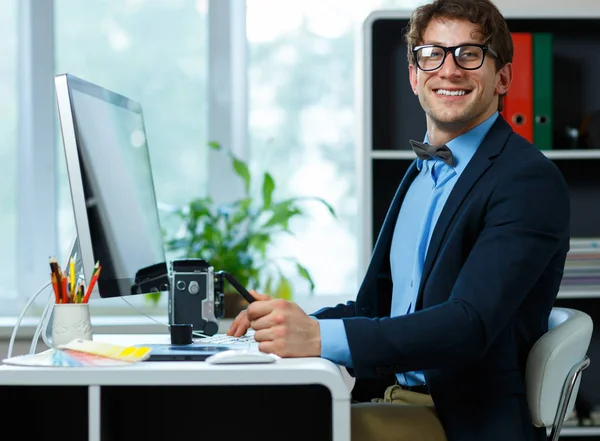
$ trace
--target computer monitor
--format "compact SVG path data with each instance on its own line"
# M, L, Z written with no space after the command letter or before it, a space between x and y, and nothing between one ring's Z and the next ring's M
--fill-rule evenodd
M79 258L85 279L89 282L96 262L100 263L102 270L89 300L149 293L139 288L133 289L137 271L149 267L167 273L164 247L157 206L143 115L141 105L135 101L105 88L69 74L62 74L55 77L56 96L78 243Z

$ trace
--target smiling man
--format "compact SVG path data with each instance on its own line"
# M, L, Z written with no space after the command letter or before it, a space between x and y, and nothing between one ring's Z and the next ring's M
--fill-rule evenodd
M527 406L524 379L527 356L533 344L547 329L549 315L558 292L569 243L570 204L566 185L558 169L535 146L516 134L498 112L511 84L513 45L505 20L490 0L438 0L420 7L412 14L407 34L410 83L425 113L428 129L423 142L408 140L418 155L402 180L388 211L356 300L307 315L295 304L261 295L233 322L229 334L242 335L251 325L261 350L285 357L321 356L346 367L357 378L352 413L352 440L438 441L545 441L545 430L534 428Z

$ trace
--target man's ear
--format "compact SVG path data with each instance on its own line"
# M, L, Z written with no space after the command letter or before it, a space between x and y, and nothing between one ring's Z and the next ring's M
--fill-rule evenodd
M418 91L417 87L418 83L417 76L417 69L415 65L411 64L409 64L409 78L411 86L412 89L415 95L418 95Z
M510 85L512 81L512 63L508 63L502 67L496 74L496 82L495 93L498 95L503 95L507 93Z

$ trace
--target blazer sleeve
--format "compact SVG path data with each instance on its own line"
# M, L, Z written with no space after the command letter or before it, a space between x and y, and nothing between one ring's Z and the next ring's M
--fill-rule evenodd
M372 377L386 371L403 372L453 366L481 358L497 336L507 324L559 250L568 249L570 208L568 191L563 177L551 161L538 161L523 163L502 182L498 182L485 206L483 227L460 272L447 301L409 315L391 318L373 318L357 317L344 319L354 369L357 376Z
M355 301L350 301L345 304L339 304L334 307L326 307L321 309L310 315L311 315L318 319L339 319L352 317L356 316L355 309Z

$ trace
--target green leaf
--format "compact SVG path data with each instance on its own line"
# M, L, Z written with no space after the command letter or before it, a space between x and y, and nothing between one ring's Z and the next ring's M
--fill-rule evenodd
M298 263L296 263L297 270L300 276L309 282L310 286L310 292L312 293L314 290L315 286L314 282L311 277L309 272L308 271L305 267Z
M271 205L272 200L272 196L275 186L274 181L272 177L269 173L265 173L264 178L262 190L263 200L263 209L268 209Z
M323 204L334 218L337 218L334 208L327 202L323 199L318 197L298 197L300 198L295 198L296 201L307 200L311 200L319 202Z
M294 201L292 200L288 200L271 206L271 210L273 213L272 215L263 226L263 228L268 228L276 225L280 226L284 229L287 229L289 220L294 216L302 214L301 210L293 205Z
M211 220L213 219L213 215L210 208L212 205L212 200L209 198L200 198L192 201L189 205L189 216L196 221L201 218L205 217Z
M292 300L292 286L288 279L281 274L278 286L274 294L274 297L284 299L290 301Z
M221 146L218 142L212 141L210 142L208 142L208 146L213 149L219 151L221 150Z
M249 247L257 250L261 257L265 258L267 247L272 239L271 235L264 233L259 233L249 237L247 242Z
M160 292L154 292L156 293L152 293L145 295L145 297L146 303L150 304L152 306L157 306L162 293Z
M246 194L249 194L250 188L250 184L251 178L249 170L246 164L231 153L230 154L233 168L237 175L242 178Z

